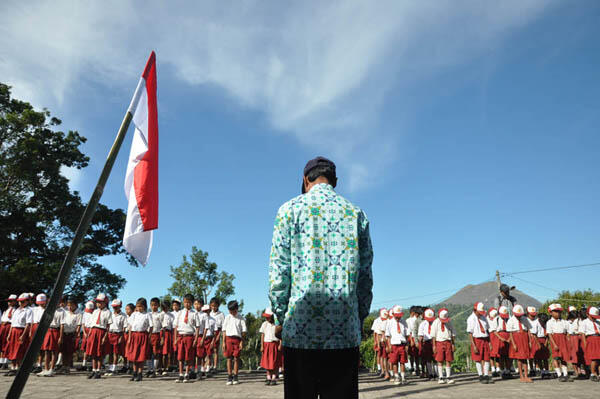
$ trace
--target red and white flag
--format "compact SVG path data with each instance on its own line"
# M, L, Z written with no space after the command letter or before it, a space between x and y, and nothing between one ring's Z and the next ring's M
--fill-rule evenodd
M128 208L123 243L125 249L142 264L146 265L152 248L153 230L158 228L158 134L156 61L154 52L152 52L141 77L128 110L133 116L132 120L135 126L135 130L128 162L124 188L128 203Z

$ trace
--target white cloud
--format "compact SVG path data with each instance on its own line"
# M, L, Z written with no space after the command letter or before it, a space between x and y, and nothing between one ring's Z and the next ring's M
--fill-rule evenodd
M353 173L352 188L357 190L368 181L368 176L390 164L397 156L400 128L381 127L381 108L391 87L413 87L444 69L469 62L480 53L506 39L517 29L541 14L549 2L534 0L489 3L476 1L430 2L387 1L293 2L235 2L230 8L221 7L218 2L93 2L66 1L36 2L4 1L0 8L0 77L14 86L14 94L40 105L76 101L75 88L86 79L116 87L122 83L135 81L140 62L152 48L156 49L162 64L170 64L180 79L191 84L217 84L246 106L264 111L275 128L294 135L302 144L317 152L330 154ZM410 99L396 96L394 101L410 104Z

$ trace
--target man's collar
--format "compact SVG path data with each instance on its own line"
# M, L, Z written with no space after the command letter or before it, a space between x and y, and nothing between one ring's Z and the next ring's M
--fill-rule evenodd
M320 183L315 185L310 189L309 193L314 190L316 189L319 190L324 190L333 191L333 187L331 184L325 183Z

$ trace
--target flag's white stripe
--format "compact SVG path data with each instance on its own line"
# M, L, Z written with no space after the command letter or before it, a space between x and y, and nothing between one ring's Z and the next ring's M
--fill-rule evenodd
M144 77L140 77L140 79L137 86L128 109L129 114L130 112L133 116L133 114L139 103L141 94L146 92L145 80Z
M133 198L129 202L123 242L124 246L130 254L136 258L141 264L146 265L149 257L152 246L153 231L145 231L142 223L135 195L134 188L132 184L129 197Z

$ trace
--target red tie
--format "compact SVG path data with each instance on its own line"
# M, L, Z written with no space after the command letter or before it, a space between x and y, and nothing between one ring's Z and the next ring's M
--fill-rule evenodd
M522 325L520 320L518 320L519 328L519 332L523 331L522 330Z
M503 331L506 331L506 321L503 319L502 318L503 324Z
M428 333L430 336L431 332L431 324L432 323L428 322Z
M186 314L184 319L184 323L186 323L187 325L188 321L188 315L189 311L187 310L186 309Z
M399 320L397 320L397 332L400 333L402 332L401 325Z
M8 316L8 318L11 319L12 317L13 312L14 308L12 307L11 306Z
M442 321L441 323L441 331L444 332L445 330L445 325Z
M480 319L478 317L478 322L480 327L480 331L481 333L485 333L485 330L482 324Z
M600 334L600 331L599 330L596 322L592 322L594 327L595 331L596 334Z
M99 310L99 314L96 322L97 325L100 325L101 314L102 312L103 311Z

